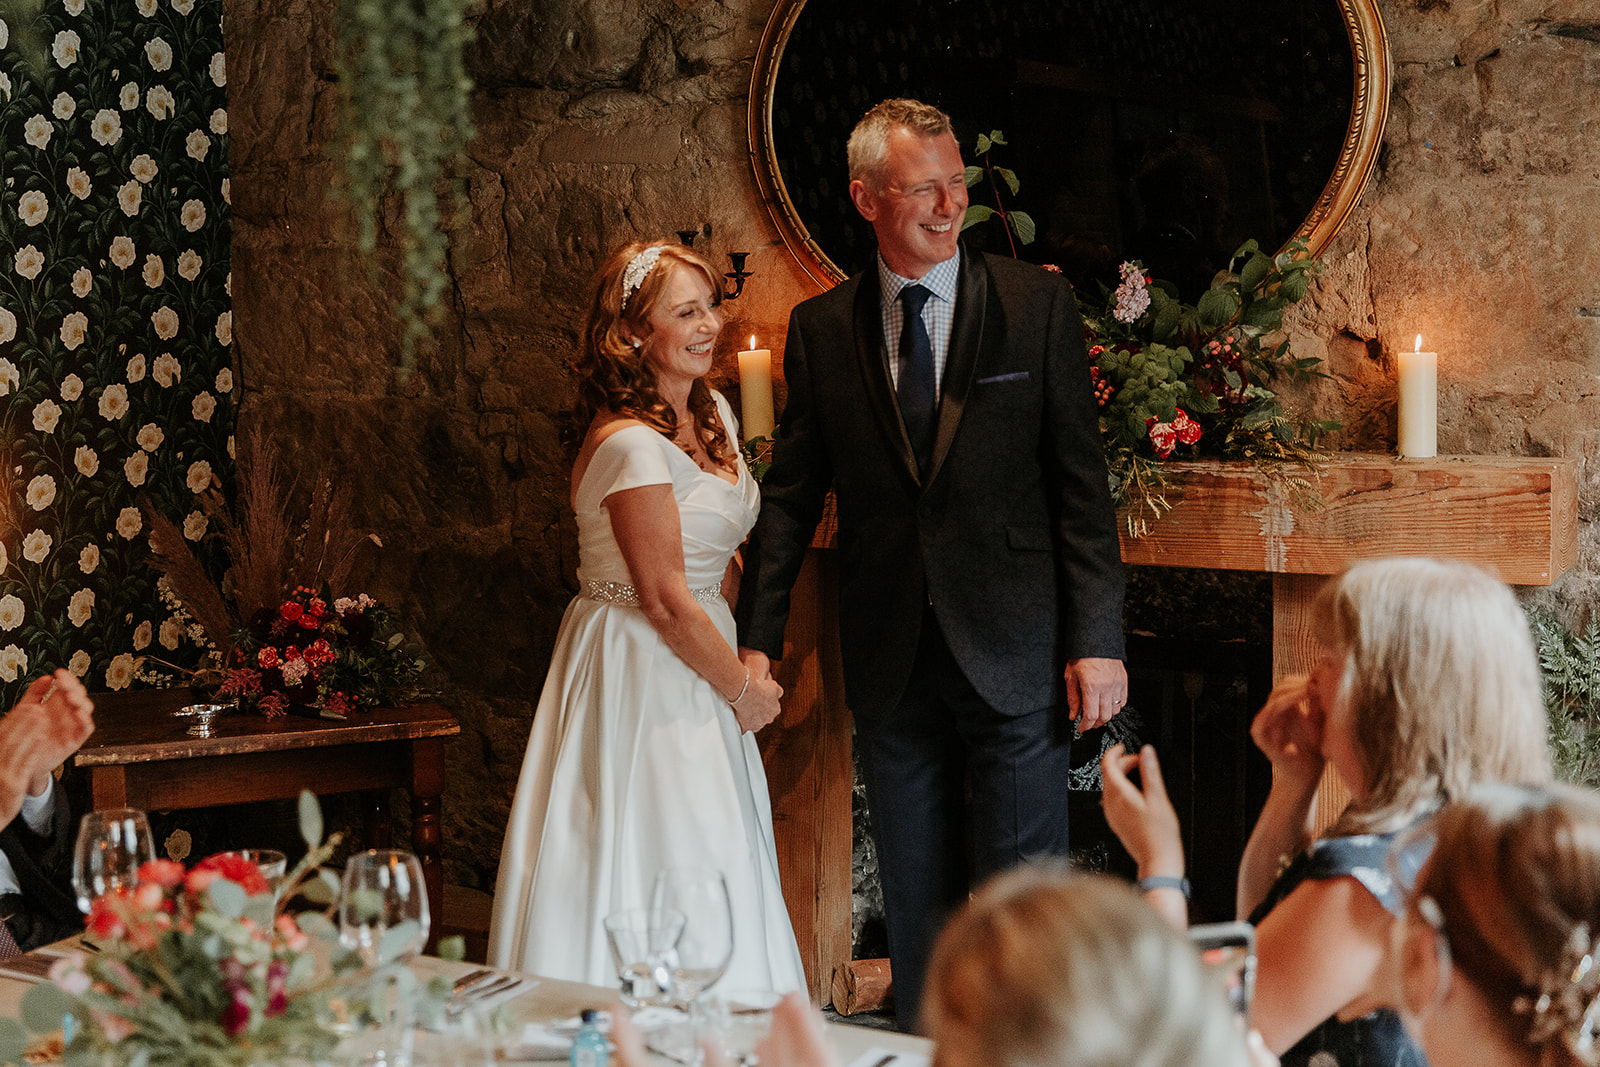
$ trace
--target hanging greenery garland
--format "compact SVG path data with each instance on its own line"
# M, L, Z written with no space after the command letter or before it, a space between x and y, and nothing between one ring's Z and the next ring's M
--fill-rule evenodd
M340 0L338 68L344 96L343 147L349 197L357 214L359 247L369 258L375 253L379 202L386 195L398 196L402 214L397 236L401 260L400 283L394 310L402 328L401 377L411 372L417 342L428 333L428 317L444 295L449 238L442 225L439 185L474 135L470 112L471 83L462 54L473 33L463 18L468 0ZM465 217L466 203L463 178L448 174L456 218Z

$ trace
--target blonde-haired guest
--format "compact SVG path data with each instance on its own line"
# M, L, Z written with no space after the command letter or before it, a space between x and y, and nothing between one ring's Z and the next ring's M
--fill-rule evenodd
M1483 781L1547 781L1549 764L1536 655L1523 613L1507 586L1471 564L1423 558L1391 558L1356 563L1326 588L1314 606L1314 630L1325 640L1324 654L1308 675L1281 680L1252 724L1252 737L1273 764L1273 786L1245 850L1238 881L1238 914L1257 923L1259 965L1253 1021L1286 1065L1406 1065L1426 1062L1393 1013L1381 1010L1346 1022L1333 1017L1366 989L1383 957L1391 919L1403 903L1385 863L1394 836ZM1107 817L1140 863L1141 876L1182 874L1154 868L1175 854L1170 807L1148 787L1155 766L1117 748L1105 758ZM1332 765L1351 791L1351 804L1334 825L1313 839L1314 802L1324 769ZM1143 792L1127 776L1137 764L1145 781Z

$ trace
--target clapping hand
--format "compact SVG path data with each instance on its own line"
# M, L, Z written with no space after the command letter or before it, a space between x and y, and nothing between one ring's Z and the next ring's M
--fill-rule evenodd
M22 699L0 722L0 827L14 817L25 793L36 795L44 792L49 774L83 744L93 731L93 704L80 680L64 668L33 681Z
M1252 722L1251 735L1253 741L1272 764L1275 776L1291 776L1303 780L1320 778L1326 761L1322 753L1324 714L1308 675L1293 675L1285 678L1275 685L1267 700Z

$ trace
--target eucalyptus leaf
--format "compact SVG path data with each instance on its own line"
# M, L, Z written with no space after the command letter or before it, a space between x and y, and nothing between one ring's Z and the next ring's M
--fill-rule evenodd
M341 907L345 915L351 920L364 923L374 921L384 912L384 896L381 890L368 887L359 887L351 890L344 895Z
M384 931L378 945L378 960L384 963L394 961L407 952L414 950L421 938L419 922L412 919L406 919Z
M309 848L315 848L321 843L324 832L323 820L319 802L314 794L309 790L301 790L298 801L299 828L302 838Z
M319 912L309 911L296 915L296 922L300 929L310 937L325 941L337 940L338 934L337 929L328 917Z
M326 906L337 900L341 887L338 877L331 871L320 868L313 877L305 881L299 888L299 894L311 903Z
M453 935L440 940L436 951L439 958L455 962L464 961L466 948L464 937L460 935Z
M970 205L966 212L962 226L963 231L972 226L987 220L995 214L994 209L984 205Z
M1023 244L1030 244L1036 237L1036 224L1029 214L1019 211L1008 212L1007 219L1011 224L1017 238Z
M49 1033L61 1027L63 1017L72 1010L73 1002L60 988L50 982L35 983L21 996L20 1013L23 1024L33 1033Z
M1006 184L1013 196L1016 195L1020 187L1020 182L1015 172L1009 169L996 166L994 171Z
M224 878L217 878L206 889L212 908L220 915L228 919L237 919L242 915L248 898L243 888L236 883Z

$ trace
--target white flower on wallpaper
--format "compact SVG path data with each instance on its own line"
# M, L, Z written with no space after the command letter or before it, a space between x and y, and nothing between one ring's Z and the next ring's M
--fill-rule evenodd
M7 682L15 682L27 672L29 659L26 652L13 643L0 650L0 678Z
M76 16L81 15L85 7L85 0L63 0L63 6L69 15Z
M122 124L120 114L110 109L99 109L91 122L91 137L98 143L109 147L116 144L122 137Z
M175 100L172 93L163 85L157 85L148 90L145 97L146 108L154 118L165 120L173 114L175 107Z
M64 121L70 119L76 111L76 103L72 96L64 91L57 94L52 103L52 113L56 118Z
M180 216L180 222L186 230L192 233L200 229L206 223L206 209L204 203L197 199L190 199L183 204Z
M0 19L0 49L3 49L9 43L9 25L2 19Z
M137 507L128 506L122 509L115 524L115 530L124 540L130 540L138 535L143 527L143 518Z
M164 305L152 313L151 320L158 337L163 340L169 340L176 336L180 324L178 315L170 306Z
M92 272L86 267L80 267L74 274L72 280L72 290L75 296L82 298L88 295L92 288Z
M232 318L231 311L227 311L219 315L215 329L215 335L219 343L225 346L231 345L232 337Z
M91 542L82 549L79 554L78 565L81 572L86 575L93 574L98 568L100 561L100 551L99 546Z
M126 112L138 109L141 97L140 88L136 82L128 82L123 85L119 92L119 107Z
M199 161L204 161L209 151L211 142L209 137L201 130L196 129L189 134L186 139L186 153L192 158Z
M68 609L68 618L73 625L80 628L88 621L92 613L95 600L94 591L88 588L80 588L70 599Z
M0 630L8 632L15 629L23 623L26 617L25 606L22 600L13 594L8 594L0 598Z
M28 226L35 227L44 222L49 212L49 201L46 194L38 190L31 190L22 194L18 202L18 217Z
M128 360L125 369L127 383L132 384L140 382L145 378L147 371L147 364L146 357L142 354L137 354Z
M82 395L83 387L82 379L76 374L69 374L61 381L60 394L63 400L70 402L76 400Z
M183 639L184 628L181 622L175 617L170 617L162 621L158 634L159 643L165 648L175 651Z
M97 452L92 448L86 445L80 445L76 450L74 456L74 465L76 470L86 477L92 477L99 471L99 458Z
M8 75L0 71L0 93L8 103L12 99L13 91L11 81Z
M53 538L42 530L35 528L24 537L22 542L24 559L31 563L41 563L48 555L53 544Z
M69 193L79 200L86 200L93 190L92 182L88 174L80 167L71 167L67 173L67 186Z
M140 15L146 18L151 18L158 12L158 5L157 0L135 0L135 5Z
M214 381L214 387L219 394L228 395L233 389L233 377L231 368L225 367L218 371Z
M145 476L150 473L150 457L141 452L137 452L122 461L122 476L128 480L128 484L136 488L144 484Z
M220 136L228 133L228 117L225 109L217 109L212 112L209 121L209 128L211 132Z
M136 435L136 444L146 452L152 453L158 449L165 439L164 431L154 422L145 424Z
M221 181L220 190L225 204L231 205L231 180L226 178ZM231 297L231 273L230 271L228 287L228 292Z
M199 275L204 262L202 258L194 249L186 249L180 254L177 265L178 275L186 281L194 281Z
M81 678L87 674L92 664L91 658L86 650L78 649L73 654L68 664L68 668L76 677Z
M18 324L14 314L6 308L0 308L0 343L6 343L11 341L15 338ZM5 375L0 374L0 396L7 392ZM16 374L13 366L11 373Z
M136 247L131 239L124 235L119 235L113 239L109 251L109 257L114 266L125 270L135 262L137 255Z
M30 145L41 150L47 146L53 132L53 126L49 119L43 115L35 115L24 124L24 140Z
M75 31L67 30L56 33L52 47L52 54L59 67L65 69L77 61L81 42L79 35Z
M212 56L209 65L209 75L214 84L218 87L226 87L226 63L224 53L219 51Z
M152 69L158 72L165 72L172 67L173 53L170 46L162 37L155 37L145 44L145 52L148 62Z
M192 541L201 541L208 528L208 517L200 511L192 511L186 516L182 527L185 538Z
M135 672L135 660L132 653L122 653L113 658L106 671L105 680L107 688L114 691L127 688L132 682Z
M88 318L81 312L73 312L64 317L60 330L60 337L63 344L69 351L74 350L84 343L88 326Z
M130 174L141 183L147 183L154 179L159 172L159 167L149 155L141 153L133 159L130 165Z
M148 288L159 288L165 280L165 267L161 257L155 254L147 254L142 274L143 281Z
M126 387L119 383L109 385L102 391L99 401L98 410L99 414L108 421L116 421L123 417L129 409L128 395Z
M56 485L55 480L51 475L41 474L34 477L29 483L25 497L26 504L34 511L42 511L53 503L56 497Z
M211 393L203 391L194 397L191 403L191 413L194 419L203 422L209 423L216 408L216 399Z
M59 422L62 409L53 401L47 398L36 405L32 413L32 425L35 430L44 433L53 433Z
M204 460L199 460L191 464L186 475L186 485L192 493L198 494L211 487L213 479L213 473L210 463Z
M192 13L194 6L194 0L170 0L173 10L182 15L186 16Z
M138 215L142 202L143 192L141 186L137 180L129 180L120 187L118 193L118 200L119 206L125 215L132 217Z
M181 379L181 367L178 361L169 353L162 353L153 363L151 374L152 378L163 388L170 388L173 384Z
M15 365L8 359L0 358L0 395L4 395L20 383L20 374Z
M35 280L45 265L44 255L34 245L30 244L18 250L14 255L14 266L16 273L30 280Z
M132 639L133 649L139 652L150 645L153 634L153 627L151 621L147 619L142 621L135 630Z

